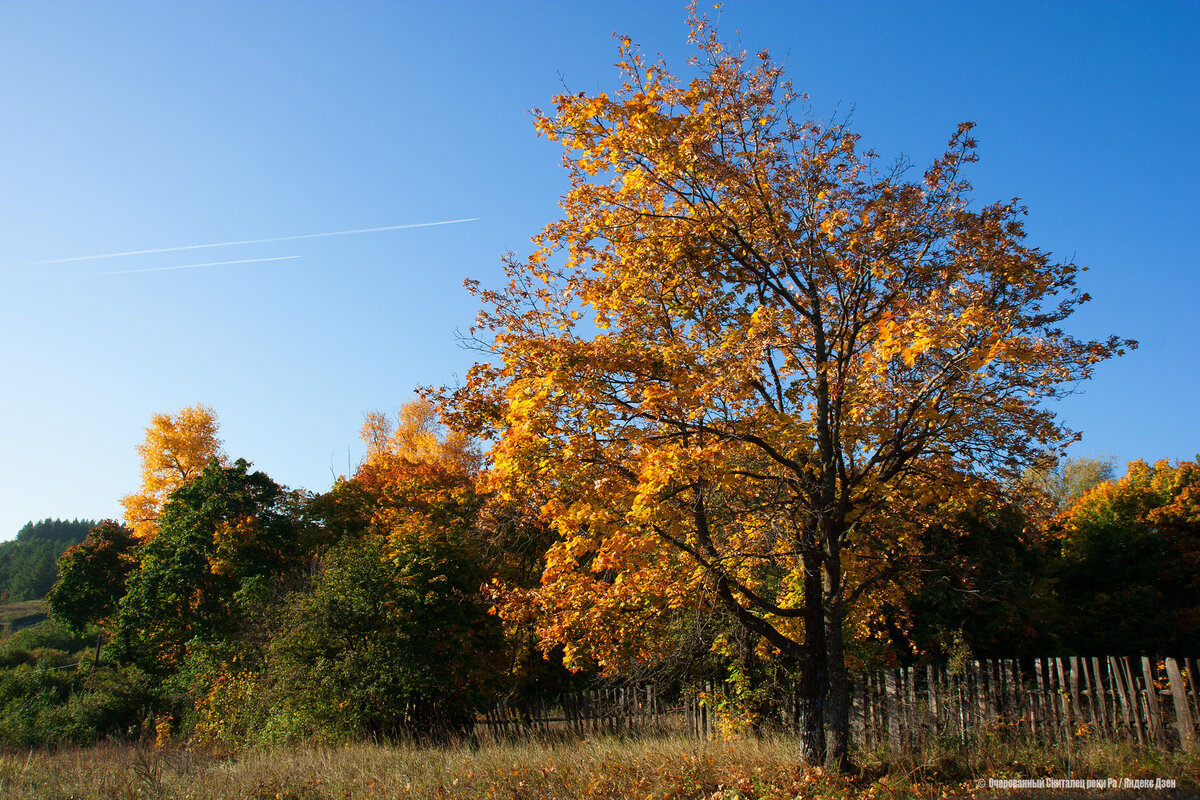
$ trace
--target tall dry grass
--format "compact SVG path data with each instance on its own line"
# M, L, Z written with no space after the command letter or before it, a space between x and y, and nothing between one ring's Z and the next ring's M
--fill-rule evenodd
M798 770L794 743L783 740L750 740L731 743L710 743L680 738L634 739L601 738L567 743L493 743L477 747L357 744L252 751L224 758L185 748L154 748L107 744L93 747L0 757L0 797L17 798L195 800L332 800L346 798L418 798L536 800L651 798L655 800L689 800L703 798L794 798L798 796L842 796L867 787L863 780Z
M878 754L861 754L863 774L851 777L797 768L795 742L787 739L751 739L722 743L680 738L601 738L571 742L547 743L535 741L445 746L355 744L255 750L224 757L198 749L107 744L87 748L0 755L0 798L62 800L350 800L360 798L416 798L534 800L751 800L869 797L889 798L986 796L972 792L977 776L1046 775L1066 777L1062 764L1032 750L993 749L990 754L958 752L932 746L889 761ZM1076 754L1077 775L1173 776L1195 785L1196 761L1148 761L1149 753L1098 748L1089 755ZM1187 794L1156 792L1155 800ZM1009 791L996 796L1017 800L1018 794ZM1041 791L1040 800L1060 795ZM1025 762L1006 765L1005 758Z

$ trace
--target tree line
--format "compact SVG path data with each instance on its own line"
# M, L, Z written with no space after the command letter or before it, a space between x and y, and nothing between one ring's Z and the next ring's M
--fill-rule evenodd
M129 736L183 735L224 747L305 739L427 737L469 733L478 713L499 699L563 692L601 676L678 687L706 680L720 687L722 722L733 729L753 728L779 716L776 706L798 688L797 670L698 586L669 585L630 599L622 620L598 603L591 610L612 639L604 661L582 636L573 649L539 634L546 621L530 600L545 585L551 551L562 539L527 513L527 506L480 490L483 462L470 440L441 426L432 403L414 400L391 418L372 413L363 428L368 453L357 471L320 496L287 490L245 461L221 453L215 412L201 406L153 418L142 459L175 466L160 505L140 502L142 533L115 521L100 522L63 555L49 602L54 621L12 635L0 653L0 742L11 745ZM1134 463L1116 480L1110 460L1082 459L1026 476L1027 489L1049 510L981 500L966 508L947 504L915 540L905 566L854 607L847 620L847 658L854 668L908 665L951 658L1111 653L1193 653L1200 644L1195 499L1200 476L1194 463ZM197 413L207 418L206 433L182 432L172 422ZM206 461L199 471L179 467L191 458Z
M0 543L0 601L27 601L44 598L57 578L57 560L68 547L83 540L89 530L97 524L94 520L65 520L49 518L35 522L31 521L22 526L14 540Z

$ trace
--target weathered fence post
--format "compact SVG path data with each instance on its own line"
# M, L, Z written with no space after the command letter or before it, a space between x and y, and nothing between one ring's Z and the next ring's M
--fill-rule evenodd
M1145 683L1145 693L1147 709L1149 720L1149 731L1154 743L1161 746L1166 744L1156 686L1155 682L1154 669L1148 657L1142 657L1141 662L1143 675Z
M1088 667L1088 658L1071 658L1073 676L1073 691L1080 695L1080 712L1082 715L1086 706L1086 714L1088 723L1099 731L1099 726L1097 722L1097 706ZM1079 690L1078 683L1078 672L1081 668L1083 687ZM1086 705L1081 701L1084 696L1087 700Z
M1179 731L1181 747L1189 753L1196 748L1196 733L1188 702L1187 693L1182 676L1175 660L1167 657L1165 665L1176 715L1176 725Z
M1110 735L1115 732L1114 726L1110 726L1108 712L1110 707L1102 674L1099 658L1091 657L1092 674L1094 681L1093 698L1099 714L1099 721L1102 730Z
M1069 694L1072 711L1076 722L1088 722L1091 718L1084 711L1081 701L1079 682L1079 659L1076 657L1070 657L1067 664L1069 671Z
M901 730L899 712L897 674L895 670L888 669L884 672L886 713L887 717L888 747L894 752L898 752L901 747Z
M1056 685L1057 705L1060 710L1060 728L1067 741L1071 742L1073 731L1073 711L1071 707L1068 686L1061 658L1055 657L1054 662L1054 667L1057 677Z
M1110 679L1117 692L1127 737L1131 741L1135 740L1140 744L1144 744L1136 709L1136 697L1130 696L1128 692L1127 667L1119 658L1109 657L1109 667Z
M935 675L935 667L930 663L926 668L927 694L928 709L930 724L930 733L932 737L936 737L939 732L939 711L937 697L937 683Z

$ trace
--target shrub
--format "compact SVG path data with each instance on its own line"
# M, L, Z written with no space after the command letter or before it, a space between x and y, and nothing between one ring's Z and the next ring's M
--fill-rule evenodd
M388 544L374 537L344 543L328 555L310 593L298 595L285 611L279 633L270 646L268 670L285 700L278 713L325 736L391 736L453 732L472 726L475 710L488 693L491 654L499 652L499 626L473 596L482 581L474 558L446 531L431 531L402 541L394 535Z
M158 701L149 677L135 667L104 666L91 673L25 665L0 670L0 746L17 747L63 744L88 744L107 737L122 738L139 735L142 721L152 714Z

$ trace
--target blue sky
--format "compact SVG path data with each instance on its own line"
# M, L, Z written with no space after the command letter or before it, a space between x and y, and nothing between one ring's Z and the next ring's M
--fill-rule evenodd
M529 238L554 217L566 184L557 149L534 134L528 109L549 106L555 92L611 90L616 84L614 31L623 33L685 72L686 16L682 2L545 3L41 2L0 4L0 454L0 540L32 518L119 516L118 498L138 486L137 446L152 415L203 401L217 409L228 453L249 459L283 484L320 491L357 462L363 412L398 407L417 385L453 382L473 361L453 336L473 318L474 304L460 285L467 276L496 283L502 254L529 250ZM1090 267L1081 284L1095 299L1068 324L1081 337L1117 334L1141 340L1140 350L1100 367L1094 380L1057 408L1064 421L1085 433L1077 453L1108 453L1120 459L1193 458L1200 449L1195 413L1198 379L1197 167L1200 5L1189 3L823 3L734 0L720 11L721 35L751 50L769 47L822 118L852 111L853 125L880 154L928 162L962 120L975 120L981 159L970 174L981 202L1020 196L1029 207L1029 242ZM90 260L33 263L84 256L464 219L472 222ZM172 271L161 268L219 261L244 262Z

